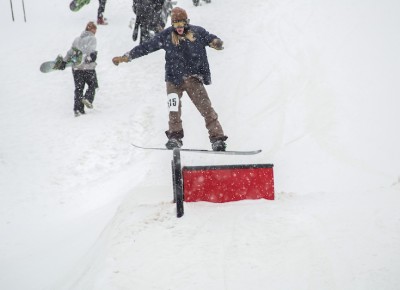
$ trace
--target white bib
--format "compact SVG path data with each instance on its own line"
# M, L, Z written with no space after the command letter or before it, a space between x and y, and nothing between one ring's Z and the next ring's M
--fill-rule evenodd
M172 94L168 94L168 107L170 112L178 112L179 108L179 99L178 94L174 93L170 93Z

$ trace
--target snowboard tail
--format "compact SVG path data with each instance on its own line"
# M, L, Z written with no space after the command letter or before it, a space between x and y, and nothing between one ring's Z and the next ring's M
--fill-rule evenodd
M90 3L90 0L73 0L70 4L70 10L74 12L75 12L79 11L82 7Z
M62 56L58 56L55 61L47 61L41 64L40 69L41 72L44 73L48 73L53 71L60 70L60 66L63 60ZM73 62L68 62L65 67L69 67L73 65Z
M40 67L40 71L43 73L47 73L53 71L54 69L55 63L57 62L53 61L48 61L43 63L42 63Z
M61 65L63 61L63 57L59 54L56 59L53 61L47 61L41 64L40 69L41 73L48 73L57 70L61 70ZM83 56L81 51L75 48L73 48L74 53L73 54L66 63L66 67L70 67L74 64L78 64L82 62L82 60Z

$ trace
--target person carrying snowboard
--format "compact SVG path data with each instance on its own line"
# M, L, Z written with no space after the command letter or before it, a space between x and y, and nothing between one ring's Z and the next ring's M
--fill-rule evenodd
M227 138L218 119L218 115L213 108L204 85L209 85L211 82L211 77L208 60L205 47L209 46L217 50L223 50L223 41L207 31L202 27L189 24L189 20L186 11L178 7L172 8L171 17L172 26L167 28L148 41L135 47L130 51L121 56L114 57L112 60L115 65L138 58L161 49L165 49L165 78L169 109L169 129L165 132L168 138L168 142L165 145L167 149L179 148L183 145L182 140L184 136L181 117L181 104L180 100L185 91L203 117L205 121L205 125L208 130L209 138L213 151L225 151Z
M72 71L75 85L74 98L74 113L76 117L85 114L85 105L89 108L93 108L93 103L95 95L95 91L98 87L97 77L95 69L96 68L97 50L96 52L97 41L95 36L97 29L95 22L88 22L85 29L73 42L72 46L68 51L61 64L59 69L64 70L67 63L73 61ZM88 87L84 94L85 83Z

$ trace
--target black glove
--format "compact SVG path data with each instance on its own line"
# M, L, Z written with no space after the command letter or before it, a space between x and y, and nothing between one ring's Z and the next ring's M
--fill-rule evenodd
M93 53L89 53L91 54L85 58L85 63L88 63L95 62L97 58L97 52L91 52Z
M64 61L62 61L59 66L60 71L61 70L64 70L66 68L66 64L68 64Z

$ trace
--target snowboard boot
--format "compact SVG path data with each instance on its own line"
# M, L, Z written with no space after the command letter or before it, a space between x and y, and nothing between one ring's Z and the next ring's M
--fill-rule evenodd
M179 139L172 138L170 139L169 139L167 143L165 145L167 149L171 150L175 148L181 148L183 144L181 140Z
M216 140L216 141L212 143L212 150L215 151L225 151L226 149L226 143L222 140Z
M98 25L108 25L107 19L101 16L102 17L98 17L97 22Z
M90 101L84 98L83 97L82 102L87 108L92 109L93 109L93 106L91 102L90 104Z
M85 114L85 112L83 111L75 110L74 112L74 116L77 117L78 117Z

